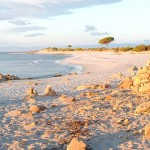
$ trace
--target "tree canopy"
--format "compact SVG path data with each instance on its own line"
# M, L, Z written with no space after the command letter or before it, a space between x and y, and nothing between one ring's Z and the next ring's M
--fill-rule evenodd
M108 44L113 41L114 41L114 38L112 37L106 37L100 40L99 41L98 43L102 44L106 44L108 49Z
M66 46L69 48L70 48L73 46L71 45Z

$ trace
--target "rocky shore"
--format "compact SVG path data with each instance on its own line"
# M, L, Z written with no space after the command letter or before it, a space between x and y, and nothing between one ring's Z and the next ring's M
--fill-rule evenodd
M20 80L20 78L16 76L8 74L6 75L0 74L0 83L2 81L15 80Z

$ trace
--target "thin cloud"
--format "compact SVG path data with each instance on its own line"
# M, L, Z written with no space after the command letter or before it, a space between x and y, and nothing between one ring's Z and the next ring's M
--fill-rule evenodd
M34 37L46 35L43 33L36 33L34 34L29 34L24 37Z
M107 32L99 32L93 31L95 32L91 32L91 35L98 36L105 35L109 35L109 33Z
M92 25L85 25L85 32L94 31L96 31L98 29Z
M26 20L13 20L8 22L11 23L15 25L21 26L30 25L32 23Z
M20 18L36 18L41 19L48 18L52 16L56 16L73 13L73 9L80 8L90 7L96 5L106 5L119 2L123 1L121 0L20 0L1 0L0 3L0 20L10 20Z
M85 25L85 32L89 32L91 34L89 35L95 36L108 35L110 34L107 32L99 32L97 28L93 25Z
M0 32L6 32L11 33L9 32L16 33L20 33L32 31L42 31L47 29L48 28L37 26L24 26L20 27L17 27L5 29Z

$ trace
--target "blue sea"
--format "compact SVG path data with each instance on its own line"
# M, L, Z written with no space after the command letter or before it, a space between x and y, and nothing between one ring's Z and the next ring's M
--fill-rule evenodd
M82 69L81 66L75 65L64 64L58 63L62 60L68 57L72 57L71 56L61 55L53 55L27 54L6 53L4 53L0 52L0 73L3 74L9 74L17 76L21 78L46 78L53 77L57 74L60 74L65 75L72 72L76 72L80 73Z

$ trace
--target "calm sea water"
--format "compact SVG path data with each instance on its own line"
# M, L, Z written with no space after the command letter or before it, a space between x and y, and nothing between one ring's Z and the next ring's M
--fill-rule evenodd
M4 53L0 53L0 73L5 74L10 74L15 75L22 78L45 78L52 77L57 74L59 73L64 75L75 71L78 72L82 71L80 66L71 65L67 64L61 64L58 62L70 56L58 55L41 55L37 54L32 55L28 54L22 54Z

